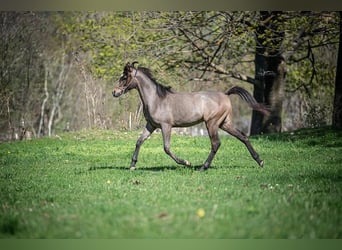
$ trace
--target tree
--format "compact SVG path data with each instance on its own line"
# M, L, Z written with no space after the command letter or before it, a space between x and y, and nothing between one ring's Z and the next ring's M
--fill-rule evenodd
M18 133L23 131L31 132L34 136L48 135L52 135L55 125L59 122L62 115L62 108L60 107L63 99L66 82L70 69L70 65L65 52L66 48L62 45L64 41L59 33L59 27L55 21L56 13L44 12L0 12L0 32L1 36L0 54L1 58L0 73L0 95L3 99L4 105L1 105L0 111L1 121L6 121L6 123L1 122L0 129L3 135L7 129L11 132L7 139L16 139Z
M285 33L281 25L282 19L282 12L265 12L260 13L252 12L198 12L187 14L176 27L176 34L178 33L183 37L184 43L190 43L192 54L189 59L179 58L178 64L184 61L183 65L202 71L201 78L208 72L212 71L217 74L226 75L236 79L251 83L254 87L254 97L260 102L264 103L270 107L271 111L271 116L266 120L263 119L263 115L253 111L251 134L258 134L261 132L280 132L281 128L282 102L284 94L285 60L283 56L282 45L285 38ZM254 52L255 55L255 78L239 73L247 67L242 65L247 62L252 63L251 56ZM255 52L250 49L254 43L256 48ZM227 70L227 68L232 68L232 70Z
M256 84L254 84L254 96L258 102L264 103L271 109L271 114L265 120L263 114L253 111L251 130L251 134L269 133L276 132L281 132L282 124L282 106L284 95L285 73L285 60L283 56L282 46L285 36L285 32L281 26L282 20L282 12L274 12L262 11L260 14L260 20L257 27L255 36L256 38L255 63L255 74Z
M335 87L334 107L333 112L333 125L337 128L342 128L342 13L340 10L339 14L340 18L339 19L339 42L338 57L336 70Z
M19 128L23 124L32 131L35 132L34 125L37 108L37 100L39 100L40 90L39 86L40 70L41 65L39 52L43 46L40 40L42 32L46 27L45 23L39 16L34 13L26 12L0 12L0 35L1 39L0 48L1 63L0 68L0 95L5 101L5 105L1 105L1 121L8 121L0 126L1 131L9 130L10 138L15 138Z
M175 55L170 56L176 59L176 64L180 64L189 69L195 69L201 72L200 79L210 72L231 77L252 84L254 89L254 95L257 100L268 105L271 111L271 115L265 119L262 114L253 113L252 119L251 134L278 132L282 131L283 103L286 91L303 91L307 94L330 92L331 86L331 73L332 65L329 58L325 56L324 48L328 48L333 51L336 38L336 15L332 12L264 12L195 12L179 13L178 22L172 22L175 35L180 37L185 45ZM253 62L254 62L254 77L248 76ZM285 85L285 76L289 82ZM182 53L188 50L192 53ZM250 60L254 54L254 61ZM254 46L255 50L250 50Z

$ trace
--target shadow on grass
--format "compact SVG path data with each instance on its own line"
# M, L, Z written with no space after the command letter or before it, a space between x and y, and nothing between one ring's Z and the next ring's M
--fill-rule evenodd
M160 166L140 167L135 167L137 168L133 171L151 171L155 172L162 171L168 171L172 170L173 171L177 170L180 171L185 170L189 170L199 172L201 172L200 169L202 165L198 165L187 167L179 165L180 166ZM88 171L107 170L117 170L132 171L129 167L125 166L91 166L88 170ZM224 168L230 169L234 169L241 168L241 166L236 165L232 165L230 166L222 167L212 166L208 169L206 171L202 171L203 172L212 171L218 170Z
M133 171L159 171L176 170L181 168L185 168L181 166L152 166L150 167L135 167L137 168ZM131 171L129 167L125 166L93 166L88 169L89 171L102 170L109 170L107 169L116 170L122 170ZM195 170L194 167L188 167L191 169Z

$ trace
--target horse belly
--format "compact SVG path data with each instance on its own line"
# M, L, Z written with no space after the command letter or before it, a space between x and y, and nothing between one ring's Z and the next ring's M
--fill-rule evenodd
M182 105L182 107L178 109L174 110L173 115L173 125L175 126L182 127L186 127L194 125L199 123L203 121L203 113L200 107L192 105Z
M194 125L199 123L203 121L203 115L202 104L199 99L194 98L191 94L185 95L187 94L182 94L173 99L172 106L170 114L172 117L172 125L176 127L186 127Z

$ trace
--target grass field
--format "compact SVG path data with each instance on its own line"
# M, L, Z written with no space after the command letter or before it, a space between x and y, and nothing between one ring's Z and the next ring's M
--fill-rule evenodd
M210 169L205 172L179 166L164 153L160 134L154 134L142 147L136 171L128 171L131 157L139 132L87 131L62 134L57 137L0 144L0 238L7 238L338 238L342 239L342 132L328 128L298 130L292 133L254 137L250 140L265 162L264 168L259 168L241 142L229 137L221 137L222 144ZM209 153L210 145L208 137L172 136L171 148L176 154L198 166L203 163Z

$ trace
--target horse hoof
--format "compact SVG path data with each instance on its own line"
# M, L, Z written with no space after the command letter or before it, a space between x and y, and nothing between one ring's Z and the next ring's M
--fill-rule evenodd
M131 172L132 171L135 170L135 167L130 167Z
M197 170L199 171L203 172L201 171L206 171L208 168L204 166L201 167Z
M189 161L185 160L185 165L187 166L191 166L191 163Z
M259 166L262 167L263 167L264 163L264 161L262 159L259 163Z

